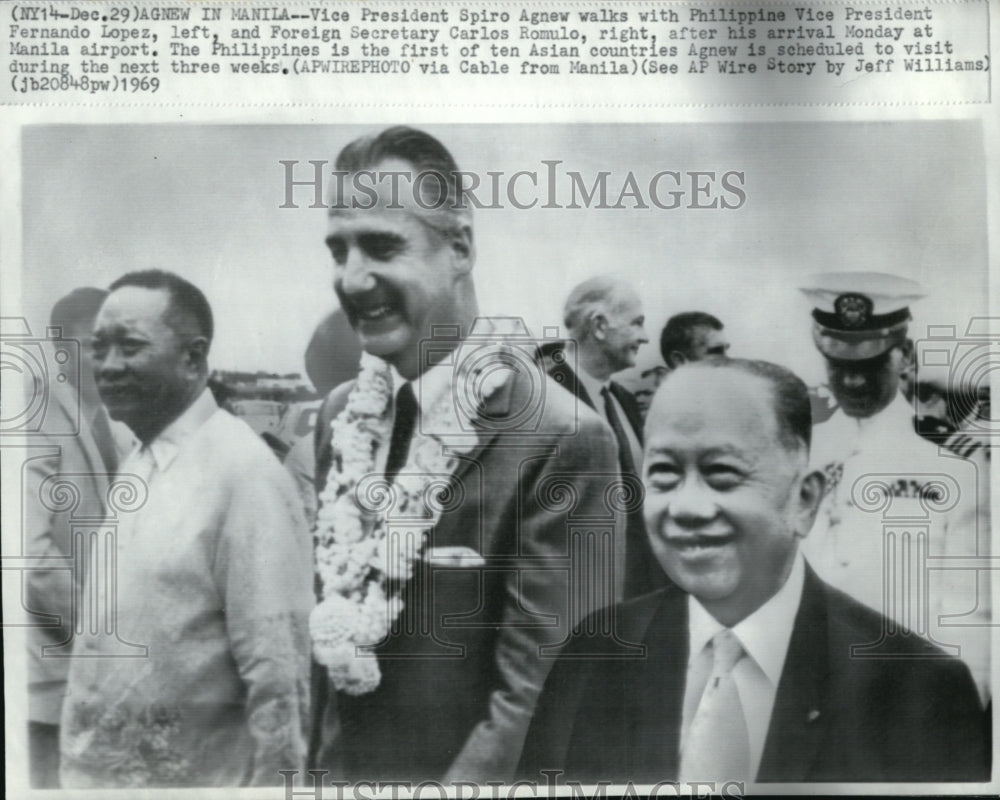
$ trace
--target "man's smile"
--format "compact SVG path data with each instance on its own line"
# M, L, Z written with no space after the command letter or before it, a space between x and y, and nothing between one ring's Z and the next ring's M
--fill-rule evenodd
M403 317L403 306L402 299L397 291L386 285L381 285L367 292L350 294L340 293L341 303L350 320L356 324L361 323L376 323L385 321L393 317Z
M689 534L669 536L665 540L668 546L679 552L682 556L695 556L714 551L731 544L738 540L735 531L723 534Z

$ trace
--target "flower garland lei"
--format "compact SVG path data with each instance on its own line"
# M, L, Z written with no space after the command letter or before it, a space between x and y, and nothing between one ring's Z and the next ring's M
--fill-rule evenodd
M309 616L315 657L326 666L335 688L355 696L377 689L381 676L373 646L384 639L404 606L398 590L388 595L388 583L391 578L397 586L412 577L414 564L443 509L436 497L443 487L441 477L453 473L459 455L472 449L477 441L469 435L471 419L453 400L451 391L445 392L427 409L421 409L421 422L411 442L406 463L389 487L375 469L375 453L391 436L393 386L389 365L380 359L363 352L360 373L341 413L331 422L333 465L321 495L315 531L316 567L322 583L322 599ZM389 512L417 520L416 541L405 547L405 536L391 542L386 521ZM485 400L503 384L510 373L494 370L479 381L478 397ZM459 369L454 377L457 386L470 386L468 374ZM482 359L478 347L476 364L488 363L493 359ZM500 342L493 346L498 356L505 346Z

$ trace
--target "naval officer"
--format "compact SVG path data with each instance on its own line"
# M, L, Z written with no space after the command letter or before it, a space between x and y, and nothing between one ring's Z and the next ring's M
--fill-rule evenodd
M924 439L915 431L913 408L900 391L900 377L911 361L913 342L908 337L909 305L924 296L918 283L901 277L867 271L816 275L802 290L813 303L813 340L824 359L830 390L838 405L830 418L815 427L812 464L826 474L827 488L813 532L802 548L822 578L893 620L881 639L858 651L859 655L892 656L899 637L921 634L967 662L984 697L988 694L989 656L989 572L982 566L988 550L990 531L988 498L980 496L977 464Z

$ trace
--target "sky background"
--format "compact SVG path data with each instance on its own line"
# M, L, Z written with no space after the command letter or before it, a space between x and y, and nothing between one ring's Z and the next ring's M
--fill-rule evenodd
M811 384L822 380L822 363L812 343L808 303L798 290L813 272L875 270L903 275L922 282L929 297L913 306L915 339L928 324L966 326L971 316L987 314L987 248L984 156L980 125L973 121L863 123L425 126L449 148L463 171L543 171L542 159L558 159L591 182L599 171L610 171L609 186L618 188L631 169L642 187L659 170L743 171L747 201L740 210L487 209L475 211L476 283L482 313L522 316L535 334L561 322L561 305L572 286L592 275L611 272L628 277L642 292L652 341L639 359L653 361L659 332L669 314L694 309L709 311L725 321L735 355L766 358L792 367ZM302 372L305 345L318 320L335 305L330 256L324 245L325 211L307 208L311 189L299 189L299 209L284 209L284 169L278 161L316 159L333 160L342 146L360 134L378 131L373 126L66 125L23 128L23 214L22 309L35 331L43 331L52 302L77 285L105 286L126 271L156 267L175 271L202 287L214 308L217 334L210 359L214 368Z

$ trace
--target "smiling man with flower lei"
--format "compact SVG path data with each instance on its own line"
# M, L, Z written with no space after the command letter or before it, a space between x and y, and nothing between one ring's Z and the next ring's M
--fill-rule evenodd
M324 404L317 427L317 487L321 506L315 537L320 601L310 621L319 673L311 764L348 780L506 780L512 776L532 710L555 651L578 619L615 599L619 589L622 510L614 507L619 480L614 435L593 411L582 406L532 365L533 344L521 324L480 320L472 273L475 258L470 210L460 202L458 166L440 142L419 130L395 127L347 145L335 167L348 178L337 187L357 187L351 178L364 172L379 194L341 191L331 200L327 240L334 262L334 289L365 350L358 380L335 388ZM596 561L584 564L575 555L596 531ZM582 584L584 569L601 583Z

